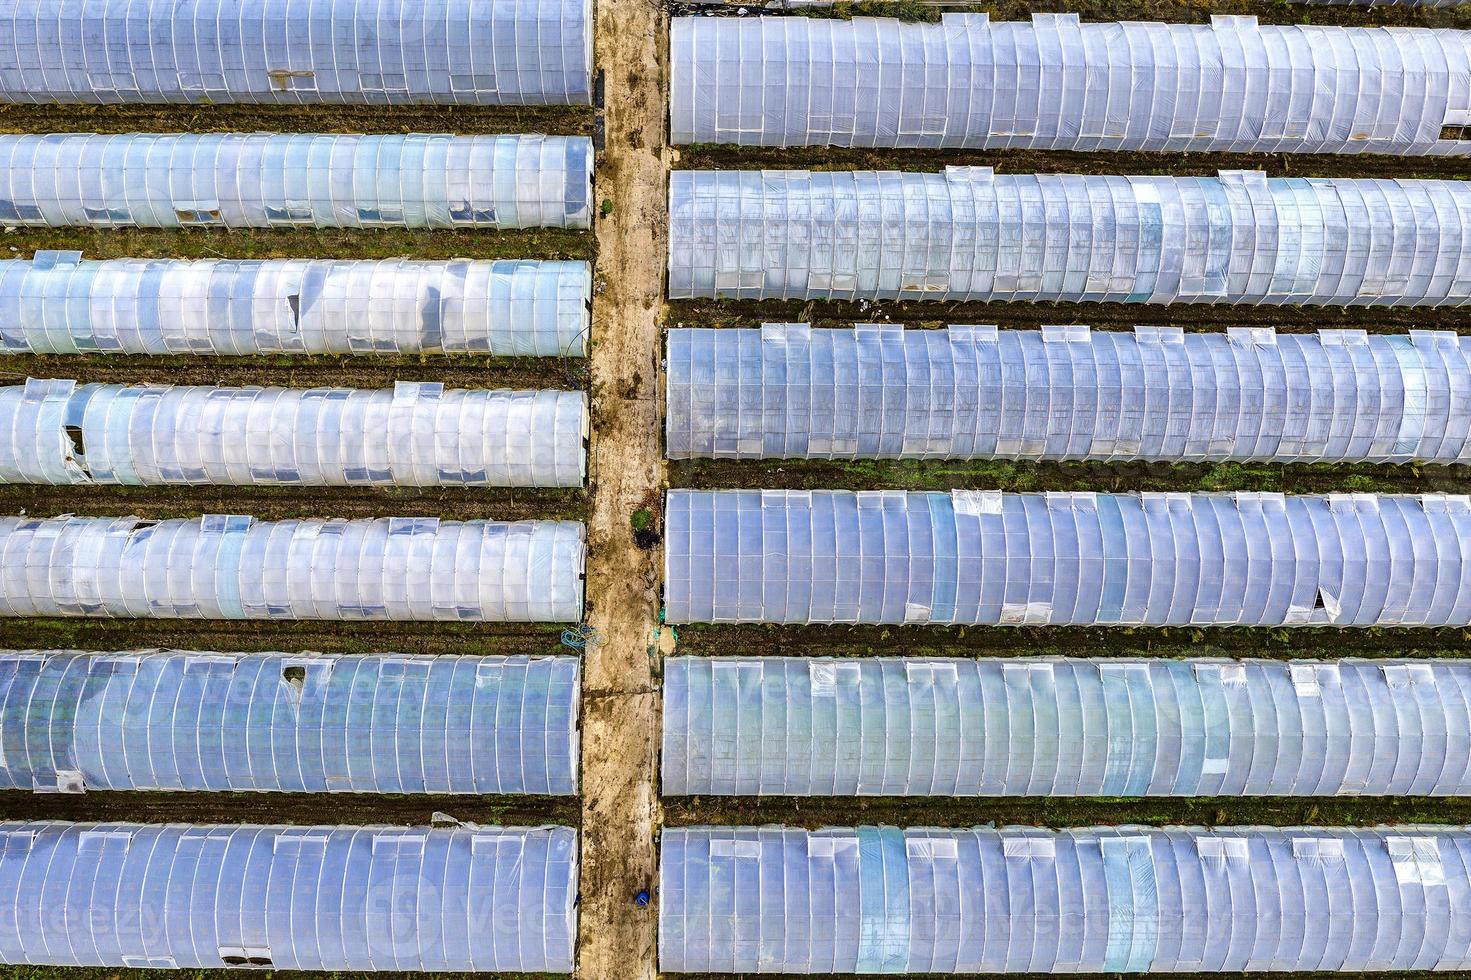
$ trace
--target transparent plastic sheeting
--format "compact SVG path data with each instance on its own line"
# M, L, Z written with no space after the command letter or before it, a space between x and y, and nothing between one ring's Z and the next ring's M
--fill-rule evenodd
M665 596L668 622L909 623L1004 625L1076 625L1471 626L1471 496L1341 494L1296 497L1272 493L1144 493L1140 494L862 491L671 491L668 496Z
M670 458L992 458L1050 460L1266 460L1288 462L1471 462L1471 340L1449 331L1416 331L1388 337L1350 329L1279 335L1271 328L1229 328L1222 333L1186 333L1175 327L1135 327L1133 332L1093 332L1083 326L1043 326L1040 331L957 325L945 330L907 330L890 324L814 330L803 324L768 324L759 329L671 329L668 336L666 442Z
M1459 796L1471 792L1471 660L1339 660L1331 663L1201 659L717 658L678 658L665 661L662 790L666 795L911 796L1314 796L1359 795Z
M574 794L577 786L578 661L575 657L349 656L178 652L86 653L71 651L0 651L0 786L40 792L81 792L86 790L355 792L370 793Z
M0 135L0 224L24 226L271 227L366 228L588 228L592 149L586 137L514 136L256 134L180 135L129 134L125 135L60 134L56 135Z
M1025 828L956 830L865 827L809 831L779 827L665 829L661 838L660 968L672 972L923 974L928 973L1055 973L1454 970L1471 964L1471 939L1464 908L1471 885L1471 833L1463 828L1413 826L1360 830L1312 828L1093 828L1054 832Z
M577 522L527 521L510 523L441 521L435 518L257 521L250 517L207 515L201 518L147 521L136 518L50 518L0 517L0 616L82 616L214 619L513 621L575 621L581 618L585 529Z
M0 887L8 897L0 920L0 962L44 965L206 969L230 966L312 970L393 971L571 971L576 924L577 832L567 827L512 828L464 826L441 828L202 825L80 824L49 822L0 822Z
M1009 300L1450 306L1471 303L1471 180L1269 178L1256 171L1223 171L1219 177L995 175L989 167L952 167L941 173L762 171L675 171L671 176L670 294L672 298Z
M0 483L157 485L164 484L256 485L260 484L555 487L582 485L588 416L585 392L576 391L445 390L442 384L401 382L386 390L92 384L34 379L0 391Z
M37 251L33 260L0 260L0 351L19 353L201 354L205 355L482 353L500 356L584 356L588 332L592 277L586 262L510 260L215 260L131 259L83 261L79 252Z
M1471 154L1471 140L1442 140L1442 128L1471 125L1471 31L1259 24L1253 16L1213 16L1209 24L1081 23L1077 14L1034 14L1030 22L994 23L985 14L945 13L941 23L905 23L889 18L674 18L671 29L671 133L673 142L784 146L943 147L1318 153Z
M0 72L0 101L84 103L174 103L589 104L592 48L590 0L444 0L381 4L344 0L66 0L40 5L22 0L0 1L0 32L12 39Z

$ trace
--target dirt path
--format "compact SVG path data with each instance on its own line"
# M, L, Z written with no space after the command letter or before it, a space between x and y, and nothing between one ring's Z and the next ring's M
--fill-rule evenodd
M592 377L594 431L590 464L593 498L587 577L590 620L603 638L585 657L582 715L582 783L583 797L579 975L590 980L645 980L656 975L656 907L638 908L633 896L646 888L652 895L657 877L655 751L659 707L653 645L658 605L659 550L636 545L630 521L635 511L656 506L662 482L659 399L659 344L666 221L662 43L664 14L653 0L598 0L595 58L605 80L605 147L597 166L596 195L606 213L599 217Z

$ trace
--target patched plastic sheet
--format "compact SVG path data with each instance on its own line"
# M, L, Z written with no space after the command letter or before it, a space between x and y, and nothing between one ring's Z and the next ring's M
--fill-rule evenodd
M983 167L952 167L942 172L675 171L670 177L670 298L986 300L1029 300L1388 306L1455 306L1471 303L1471 180L1269 178L1257 171L1224 171L1217 177L1002 175Z
M0 101L51 103L284 103L513 105L518 104L589 104L591 95L592 35L591 0L442 0L381 4L344 0L56 0L43 4L21 0L0 1L0 34L10 39L0 73Z
M83 261L80 253L39 250L32 260L0 260L0 350L17 353L189 354L195 355L484 353L499 356L585 356L590 319L591 273L586 262L511 260L218 260L130 259Z
M549 227L583 229L590 227L591 142L585 137L524 135L514 136L259 134L106 135L56 134L52 135L0 135L0 225L41 227L94 226L271 228L276 227L356 228L397 227L433 229Z
M679 17L671 22L671 136L673 143L797 146L1027 148L1070 151L1123 150L1306 153L1471 154L1471 140L1442 139L1442 129L1471 124L1471 30L1262 25L1252 16L1213 16L1209 24L1081 23L1077 14L1035 13L1029 22L992 22L985 13L944 13L941 23L905 23L889 18Z
M578 621L582 615L585 526L568 521L461 522L422 517L264 522L241 516L207 515L200 518L148 521L137 518L50 518L0 517L0 616L81 616L216 619L508 621Z
M445 390L440 383L402 382L387 390L84 384L69 380L28 380L25 385L0 387L0 415L11 423L0 431L0 483L159 485L168 484L259 485L333 485L568 487L582 485L588 422L586 394L578 391Z
M1010 625L1221 626L1471 626L1471 577L1463 569L1471 550L1471 497L1458 494L1285 496L1278 493L1051 493L852 491L670 490L667 501L665 603L671 623L724 622Z
M1471 661L1405 659L1312 661L1024 658L675 658L664 662L662 792L667 795L1090 797L1201 796L1460 796L1471 792Z
M212 653L169 651L87 653L76 651L12 651L0 655L0 786L44 793L96 790L349 792L366 793L574 794L578 787L578 660L574 657L511 657Z
M1471 833L1464 828L1414 826L1356 830L1318 828L1094 828L1052 832L1028 828L952 830L863 826L812 831L771 826L758 828L665 828L661 840L659 965L664 972L925 974L1311 971L1456 970L1471 964L1471 933L1462 927L1460 908L1471 882Z
M0 920L0 959L7 963L70 966L210 969L230 966L335 971L572 971L576 927L577 832L569 827L342 827L32 822L0 822L0 879L10 912Z
M934 330L868 324L849 329L811 329L803 324L769 324L757 329L670 329L668 336L666 383L666 444L669 458L781 459L938 458L968 459L1343 462L1471 462L1471 340L1449 331L1412 331L1406 335L1370 335L1359 329L1278 335L1271 327L1228 328L1224 333L1186 333L1179 328L1137 327L1131 332L1092 331L1082 326L1048 326L1036 331L963 326Z

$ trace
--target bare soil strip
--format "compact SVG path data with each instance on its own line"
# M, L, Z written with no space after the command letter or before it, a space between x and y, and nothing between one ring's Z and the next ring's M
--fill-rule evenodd
M69 514L85 516L135 516L155 520L197 517L201 514L241 514L264 520L307 518L367 519L388 516L431 516L446 520L486 520L509 521L540 519L582 520L586 512L586 492L576 488L560 489L246 486L203 486L127 487L100 485L61 487L0 484L0 513L45 517Z
M981 489L1014 492L1059 491L1125 492L1144 491L1241 491L1303 494L1346 492L1410 493L1462 493L1471 483L1471 467L1460 465L1205 463L1122 462L1042 462L995 460L757 460L671 460L669 467L671 485L696 489L817 489L943 491L958 489Z
M989 166L1004 174L1053 173L1116 175L1215 176L1220 170L1261 170L1272 176L1293 177L1462 178L1466 172L1466 161L1460 158L1371 154L1252 154L1215 152L1171 153L1130 151L1083 152L1051 150L911 149L857 148L806 146L788 148L703 144L680 147L679 169L758 169L867 170L938 172L949 166Z
M1118 799L1034 797L990 798L921 797L701 797L669 797L663 801L667 826L714 825L750 826L776 824L813 829L829 826L881 825L967 828L991 824L1057 828L1129 824L1156 826L1377 826L1402 823L1471 824L1471 799L1460 797L1409 797L1376 799L1371 809L1363 805L1367 800L1346 800L1341 798L1221 797Z
M1354 657L1465 658L1471 649L1471 630L1457 628L1279 629L1252 627L1210 627L950 626L910 624L899 626L813 624L804 626L758 624L718 625L691 624L677 627L680 656L918 656L1007 657L1044 656L1095 657L1229 657L1277 659Z
M383 653L489 655L567 655L570 651L559 642L563 626L552 624L412 622L339 622L321 621L33 618L29 619L0 619L0 649L70 649L105 651L147 649L259 652ZM180 809L174 819L189 819L189 811ZM0 799L0 819L9 813Z
M391 388L396 382L439 382L447 388L488 389L585 389L588 373L585 359L425 355L371 356L326 355L221 357L122 355L28 355L0 354L0 385L23 383L26 378L68 378L84 383L136 384L175 384L247 386Z
M1471 333L1471 322L1466 308L1235 306L1194 304L1156 305L1110 303L907 301L714 300L679 300L668 305L670 327L755 327L767 322L802 322L821 327L845 327L857 323L893 323L908 327L937 328L952 324L987 324L1016 329L1058 324L1083 324L1098 330L1128 330L1137 325L1175 325L1192 332L1216 332L1232 326L1267 326L1281 333L1302 333L1328 329L1362 329L1376 334L1399 333L1414 329L1435 329Z
M656 680L659 553L657 548L658 494L662 484L659 363L666 219L663 37L667 18L655 0L599 0L594 49L605 83L605 145L596 170L596 195L600 203L592 360L594 433L591 462L593 500L587 582L590 621L601 637L585 654L582 717L582 784L583 798L579 976L595 980L650 980L656 975L656 901L641 907L634 899L641 890L654 894L657 875L655 770L659 700Z
M587 106L510 106L488 107L456 106L202 105L0 105L0 133L94 132L99 133L171 132L216 133L241 132L292 132L392 134L407 133L450 133L470 135L537 133L552 135L589 135L594 112Z
M423 795L213 792L89 792L79 795L35 794L11 790L0 792L6 820L62 820L82 822L120 821L154 823L178 821L182 813L190 823L250 823L304 825L318 824L428 826L441 813L460 822L487 825L537 826L551 823L575 825L581 817L576 800L570 797L531 796Z

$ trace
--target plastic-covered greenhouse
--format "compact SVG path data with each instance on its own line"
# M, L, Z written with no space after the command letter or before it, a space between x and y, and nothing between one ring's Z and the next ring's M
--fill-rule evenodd
M664 972L775 973L1053 973L1455 970L1471 966L1471 936L1458 911L1471 884L1471 833L1464 828L1413 827L1362 830L1311 828L1095 828L1050 832L1028 828L955 830L864 827L810 831L778 827L666 829L662 834L659 953Z
M1453 306L1471 303L1471 180L1269 178L1257 171L1225 171L1218 177L999 175L985 167L952 167L941 173L764 171L676 171L670 176L670 298L1010 300Z
M974 326L911 330L889 324L814 330L803 324L768 324L759 329L675 329L668 331L666 442L670 458L944 458L1346 461L1471 463L1471 340L1449 331L1412 331L1407 335L1370 335L1358 329L1279 335L1271 328L1230 328L1224 333L1186 333L1179 328L1137 327L1131 332L1092 331L1082 326L1043 326L1040 331Z
M986 14L945 13L941 23L905 23L889 18L677 17L671 23L671 136L674 143L730 143L777 146L943 147L1320 153L1471 154L1471 140L1442 139L1442 128L1471 125L1471 31L1259 24L1253 16L1212 16L1210 24L1080 23L1078 14L1034 14L1029 22L994 23Z
M574 794L577 787L578 660L574 657L354 656L139 651L135 652L0 651L0 786L46 792L145 790L510 794Z
M668 495L665 592L668 622L877 623L1118 625L1471 626L1471 496L1340 494L1289 497L1278 493L1052 493L849 491L670 491Z
M347 0L190 0L57 0L41 5L21 0L0 1L0 33L10 39L0 73L0 101L108 103L167 102L203 103L534 104L587 104L590 100L592 33L590 0L436 0L381 4Z
M75 616L258 619L508 621L575 621L581 619L584 525L569 521L463 522L421 517L263 522L241 516L207 515L193 519L0 517L0 616Z
M62 134L54 135L0 135L0 225L58 226L408 228L588 228L592 149L586 137L514 136L259 134L108 135Z
M78 252L37 251L33 260L0 260L0 351L26 353L200 354L207 355L297 354L484 353L501 356L584 356L588 332L592 273L583 261L253 260L126 259L84 262Z
M44 965L206 969L230 966L328 971L571 971L576 928L577 832L568 827L342 827L30 822L0 822L0 887L7 896L6 914L0 917L0 962Z
M442 384L402 382L387 390L93 384L31 379L24 385L0 387L0 416L10 421L0 432L0 482L55 484L258 484L553 487L582 485L588 418L586 393L578 391L445 390Z
M1471 792L1471 660L1366 660L1308 661L1016 658L677 658L664 665L662 789L666 795L911 796L1315 796L1360 795L1460 796Z

